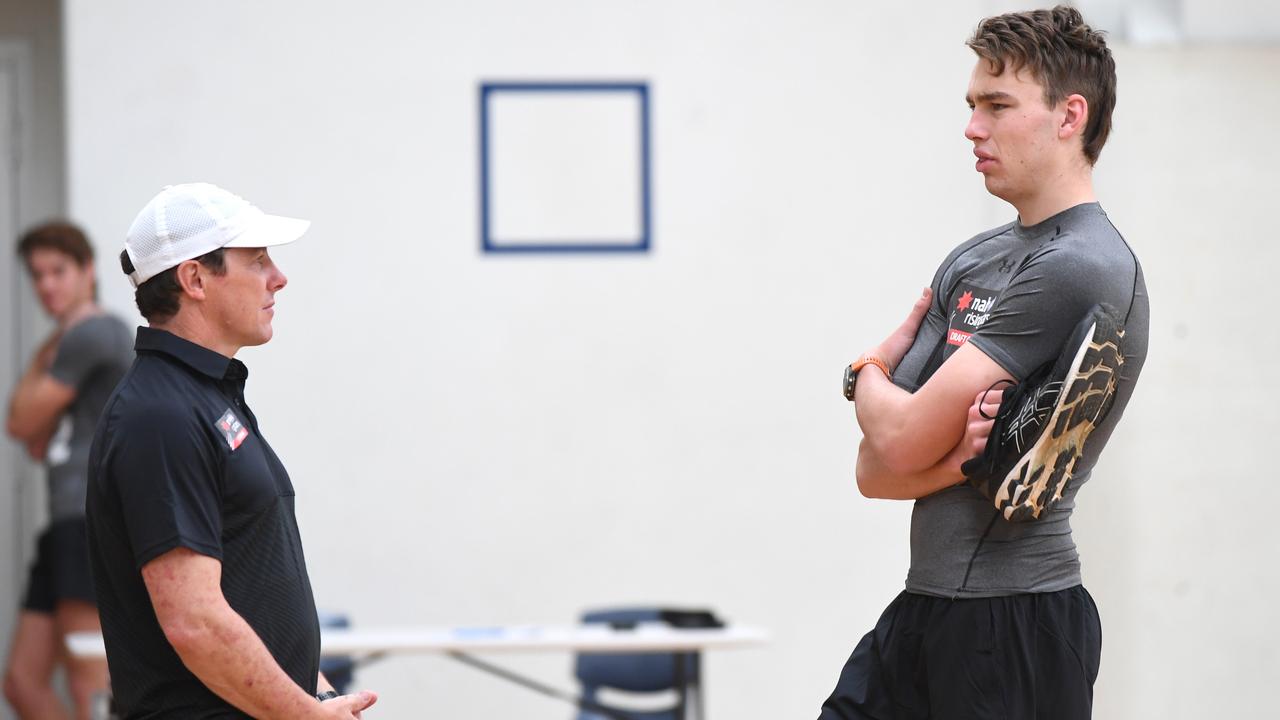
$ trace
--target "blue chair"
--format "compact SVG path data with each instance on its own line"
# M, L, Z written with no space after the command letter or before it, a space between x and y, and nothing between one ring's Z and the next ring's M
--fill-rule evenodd
M700 654L695 652L659 654L630 654L580 653L575 660L575 675L582 686L582 698L592 704L608 708L613 715L634 720L685 720L689 695L696 695L701 716ZM710 612L646 608L621 608L589 611L582 616L583 624L604 623L623 629L643 622L662 622L679 627L722 627ZM665 693L674 690L678 699L673 706L656 710L630 710L601 703L598 692L605 688L633 693ZM607 716L586 710L578 713L577 720L616 720Z

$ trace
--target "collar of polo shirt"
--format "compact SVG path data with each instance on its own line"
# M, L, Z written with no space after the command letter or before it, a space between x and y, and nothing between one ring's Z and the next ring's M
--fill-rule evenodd
M230 358L164 330L146 327L139 327L134 350L159 352L173 357L199 372L215 379L231 379L242 380L248 377L247 367L239 360Z

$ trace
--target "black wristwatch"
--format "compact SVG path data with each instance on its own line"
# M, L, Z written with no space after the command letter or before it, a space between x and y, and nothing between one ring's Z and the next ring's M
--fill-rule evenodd
M327 690L315 695L315 697L318 701L322 702L339 697L341 696L336 690Z

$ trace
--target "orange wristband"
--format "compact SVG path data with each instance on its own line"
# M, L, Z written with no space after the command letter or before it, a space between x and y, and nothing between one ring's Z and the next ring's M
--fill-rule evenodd
M892 380L892 373L886 362L880 358L869 355L865 355L852 364L852 369L855 374L867 365L873 365L878 368L885 374L886 378Z

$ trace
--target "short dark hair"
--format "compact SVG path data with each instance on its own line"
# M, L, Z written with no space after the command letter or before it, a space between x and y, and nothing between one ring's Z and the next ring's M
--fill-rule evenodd
M148 279L135 289L135 302L139 311L150 324L169 320L179 311L182 288L177 279L177 266L164 271ZM216 275L223 275L226 271L224 248L219 248L193 259L198 261ZM126 275L134 272L134 267L126 249L119 254L122 269Z
M981 58L989 61L996 75L1003 73L1007 64L1015 71L1025 68L1044 86L1045 103L1051 107L1073 93L1082 95L1088 103L1089 115L1082 139L1084 153L1090 164L1095 164L1111 130L1112 116L1116 101L1116 78L1114 61L1103 32L1089 28L1076 8L1060 5L1052 9L1012 13L988 18L982 21L966 44Z
M50 221L34 227L21 236L17 245L17 252L25 261L29 261L31 253L38 249L51 249L69 255L81 269L94 260L93 249L86 235L78 226L66 221Z

